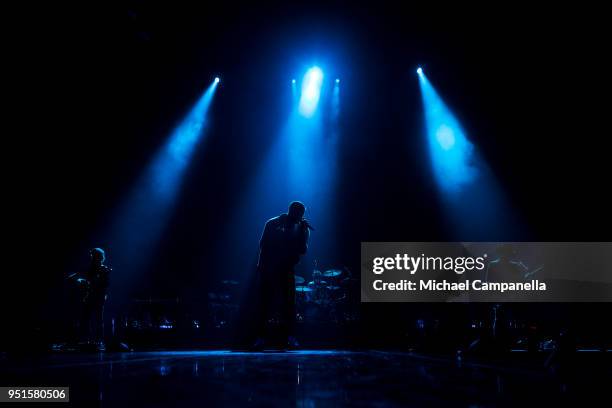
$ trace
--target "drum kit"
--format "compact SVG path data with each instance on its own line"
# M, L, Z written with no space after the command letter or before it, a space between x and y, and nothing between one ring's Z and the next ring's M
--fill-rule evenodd
M300 322L308 321L312 322L319 321L329 321L337 323L343 320L344 310L348 304L349 294L349 287L354 280L351 275L350 271L346 268L340 269L331 269L324 271L317 270L315 264L315 268L312 273L312 280L307 281L303 276L295 275L296 295L297 321Z

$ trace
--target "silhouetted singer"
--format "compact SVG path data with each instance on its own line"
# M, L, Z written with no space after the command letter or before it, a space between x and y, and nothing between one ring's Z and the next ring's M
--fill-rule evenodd
M295 285L294 268L301 258L307 251L310 232L312 228L304 217L305 205L298 201L290 202L288 213L272 218L266 222L260 242L260 250L257 268L261 287L261 303L259 336L253 348L263 348L266 328L271 323L276 323L287 342L289 348L297 347L297 342L294 335L294 327L296 314L295 305Z

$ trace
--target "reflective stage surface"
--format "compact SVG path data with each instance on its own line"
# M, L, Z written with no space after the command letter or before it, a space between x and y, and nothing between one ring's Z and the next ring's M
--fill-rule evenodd
M70 386L71 406L135 407L200 406L290 406L307 407L349 405L360 406L459 406L465 407L530 405L547 406L592 402L598 398L597 405L608 405L606 384L611 384L609 364L600 362L608 359L610 353L602 353L594 358L596 368L544 369L542 364L527 364L495 365L429 357L396 352L370 351L313 351L254 353L219 351L106 353L102 354L57 354L37 358L19 359L4 357L0 365L0 385L23 386Z

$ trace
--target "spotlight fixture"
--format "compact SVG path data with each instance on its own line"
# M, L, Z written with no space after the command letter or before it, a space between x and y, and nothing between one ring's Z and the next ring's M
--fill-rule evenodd
M421 67L418 67L416 71L418 75L422 75L423 73L423 71Z
M220 78L219 77L215 77L214 81L215 83L219 83L220 82Z
M336 78L335 83L338 84L340 83L340 79L338 78Z

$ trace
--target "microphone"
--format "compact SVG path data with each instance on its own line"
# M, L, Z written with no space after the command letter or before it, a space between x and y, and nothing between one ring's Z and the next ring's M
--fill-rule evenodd
M303 219L302 218L302 223L309 229L313 231L315 230L314 227L312 227L308 221L309 220Z

